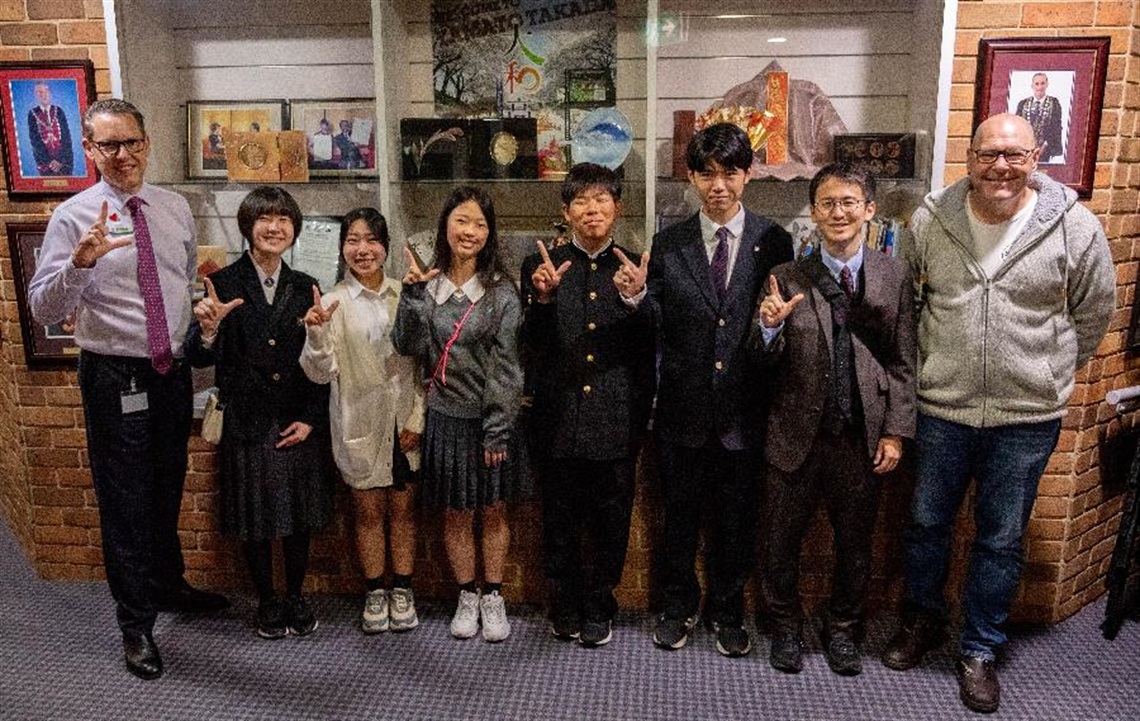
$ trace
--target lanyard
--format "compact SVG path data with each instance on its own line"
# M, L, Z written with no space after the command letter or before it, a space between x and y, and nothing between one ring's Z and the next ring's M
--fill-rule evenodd
M446 386L446 369L451 349L459 337L461 330L477 303L473 301L460 320L455 323L455 330L445 345L442 354L432 375L432 382L438 377L442 385Z

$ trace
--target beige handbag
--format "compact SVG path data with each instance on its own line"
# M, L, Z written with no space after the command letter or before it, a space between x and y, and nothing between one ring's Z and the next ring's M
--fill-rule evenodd
M209 443L218 444L222 438L224 406L219 402L217 392L212 390L208 396L204 410L201 429L201 437Z

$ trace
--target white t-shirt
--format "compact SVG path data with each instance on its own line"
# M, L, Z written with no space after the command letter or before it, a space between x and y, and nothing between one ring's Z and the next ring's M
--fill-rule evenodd
M1036 207L1038 197L1036 191L1030 189L1031 197L1029 202L1008 220L997 224L987 224L980 220L974 213L969 195L967 195L966 207L971 231L972 253L981 266L987 278L992 278L1004 261L1014 242L1021 233Z

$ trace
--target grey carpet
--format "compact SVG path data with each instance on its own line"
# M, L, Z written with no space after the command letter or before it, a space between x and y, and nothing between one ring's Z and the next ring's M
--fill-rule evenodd
M949 647L912 672L892 672L869 657L862 676L843 679L831 673L815 647L799 676L778 675L766 663L767 643L761 636L751 656L736 661L720 657L707 633L699 632L686 648L673 652L658 651L650 642L651 619L641 614L620 618L612 644L593 651L553 640L538 610L511 607L514 633L504 644L453 640L448 634L448 608L423 608L421 628L407 634L366 637L357 630L358 601L350 597L314 598L322 626L310 637L267 642L252 634L250 600L236 597L236 609L214 618L161 615L155 632L168 671L160 681L142 682L124 671L111 600L104 584L49 582L36 579L5 523L0 525L0 718L23 721L91 719L611 719L977 719L959 704ZM1140 717L1140 625L1129 620L1113 643L1103 640L1098 629L1105 605L1101 600L1055 628L1018 631L1002 668L1003 705L993 719L1134 721ZM870 654L880 652L894 621L879 618L872 626L867 646Z

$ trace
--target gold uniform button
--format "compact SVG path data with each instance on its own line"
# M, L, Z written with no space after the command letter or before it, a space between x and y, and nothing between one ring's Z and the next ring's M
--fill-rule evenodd
M592 392L592 388L590 385L586 385L582 387L583 393L588 394Z
M272 347L276 345L276 340L272 338L268 340L268 345Z
M589 299L592 300L596 300L597 298L597 292L595 291L590 291L588 295Z
M587 362L590 363L594 362L595 358L596 357L592 354L587 354L586 359Z
M596 330L596 324L593 322L591 322L587 324L587 330L592 331Z
M596 271L598 268L598 266L596 262L591 262L590 267L592 271Z
M716 361L715 364L715 369L719 371L723 369L723 363L720 361Z
M273 373L271 377L272 377L272 380L277 381L279 381L281 377L280 373Z

